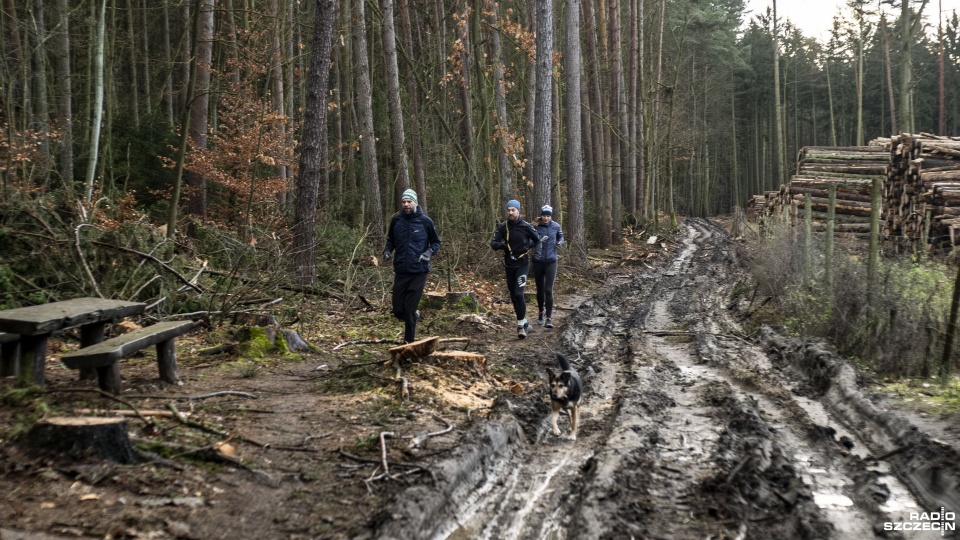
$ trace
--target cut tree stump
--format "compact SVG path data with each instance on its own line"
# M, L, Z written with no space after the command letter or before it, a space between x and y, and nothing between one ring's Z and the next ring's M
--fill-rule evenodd
M137 463L137 455L129 439L127 429L127 420L123 418L89 417L53 417L39 421L33 426L25 437L25 443L41 453L55 453L67 456L75 460L90 459L106 460L126 464Z
M456 362L470 367L474 367L482 370L486 368L486 360L485 356L481 354L462 351L437 351L430 354L428 358L434 358L442 363L449 362Z
M403 360L410 360L427 356L434 352L438 349L440 340L439 336L434 336L417 341L388 349L391 356L390 363Z

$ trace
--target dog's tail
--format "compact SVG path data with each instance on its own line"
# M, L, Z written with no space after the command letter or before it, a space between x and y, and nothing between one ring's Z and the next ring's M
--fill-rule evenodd
M555 353L560 366L563 371L566 371L571 369L568 361L561 353Z

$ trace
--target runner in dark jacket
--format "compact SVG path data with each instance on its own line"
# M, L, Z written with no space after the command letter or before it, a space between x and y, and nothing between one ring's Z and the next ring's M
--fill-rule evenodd
M540 217L535 223L535 227L540 239L540 243L533 257L533 271L537 289L538 318L537 324L549 328L553 328L552 315L554 300L554 283L556 278L558 265L557 247L564 244L563 234L560 225L552 220L552 206L545 205L541 208Z
M491 249L504 251L504 261L507 285L516 314L518 330L518 338L522 339L526 337L531 328L526 319L526 310L524 293L530 261L529 253L540 241L536 231L533 226L523 220L520 214L520 203L516 200L510 200L507 204L507 220L499 224L491 242Z
M430 258L440 250L441 243L433 222L419 207L416 191L408 188L401 197L401 211L394 215L388 228L387 241L383 256L385 262L393 257L395 278L392 294L392 313L405 324L404 341L408 343L415 341L416 327L420 314L417 309L430 271Z

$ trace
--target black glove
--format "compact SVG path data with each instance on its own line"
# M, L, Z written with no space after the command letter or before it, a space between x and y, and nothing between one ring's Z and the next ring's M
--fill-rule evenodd
M392 255L389 249L385 249L383 253L383 261L385 262L390 260Z
M505 248L505 243L502 241L498 242L495 242L491 244L492 248L495 250L501 250Z
M427 251L420 255L420 256L418 260L421 262L429 262L431 258L431 252Z

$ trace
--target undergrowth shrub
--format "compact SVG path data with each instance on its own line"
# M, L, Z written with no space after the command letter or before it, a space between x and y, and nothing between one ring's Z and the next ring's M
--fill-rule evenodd
M834 256L832 285L826 282L822 238L814 239L809 257L805 257L802 239L788 229L778 228L766 238L750 241L745 247L745 260L756 287L757 296L773 298L759 314L764 320L795 336L828 338L842 355L853 357L883 375L906 376L929 376L941 356L953 289L953 270L943 263L881 257L877 281L871 288L868 283L865 244L837 245Z

